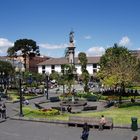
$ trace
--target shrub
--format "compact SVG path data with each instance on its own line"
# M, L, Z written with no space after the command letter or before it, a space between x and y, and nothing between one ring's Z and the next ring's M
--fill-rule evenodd
M134 102L136 103L124 103L119 105L119 108L122 108L135 106L140 106L140 103Z
M40 110L29 108L24 108L25 115L27 112L27 114L30 113L37 115L51 116L58 115L60 114L58 110L54 109L40 109Z

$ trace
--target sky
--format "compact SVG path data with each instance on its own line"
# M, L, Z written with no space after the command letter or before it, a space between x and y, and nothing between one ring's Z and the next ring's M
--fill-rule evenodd
M0 0L0 56L7 55L7 48L13 46L15 41L19 39L31 39L35 41L39 47L41 55L44 55L52 57L65 57L65 50L69 45L69 33L74 30L74 44L76 48L76 56L80 52L85 52L89 56L97 56L102 55L107 48L112 47L114 43L118 43L119 45L127 47L130 50L136 50L140 49L140 0Z

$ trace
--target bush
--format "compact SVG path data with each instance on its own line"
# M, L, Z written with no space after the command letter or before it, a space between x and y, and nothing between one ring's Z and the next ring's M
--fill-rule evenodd
M76 94L77 96L81 98L85 98L89 101L97 101L99 99L99 95L97 94L91 93L93 92L89 92L87 93L80 93Z
M37 115L50 116L59 115L60 114L58 110L54 109L40 109L40 110L29 108L24 108L25 115L27 112L27 114L30 113Z
M133 103L127 103L119 104L119 108L124 108L127 107L125 108L135 106L140 106L140 103L135 103L137 102Z

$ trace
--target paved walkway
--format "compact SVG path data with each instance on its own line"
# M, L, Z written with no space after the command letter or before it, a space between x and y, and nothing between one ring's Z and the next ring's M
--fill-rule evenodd
M58 125L46 123L32 122L21 121L7 120L6 122L0 123L0 140L80 140L80 136L82 131L82 128L76 127L69 127L62 125ZM89 139L87 140L132 140L135 134L136 135L140 137L140 130L136 131L133 131L129 129L119 129L107 130L99 131L96 129L90 129Z

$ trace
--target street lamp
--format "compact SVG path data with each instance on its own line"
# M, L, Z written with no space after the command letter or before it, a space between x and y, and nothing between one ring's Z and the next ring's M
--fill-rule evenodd
M65 89L64 80L64 70L63 68L62 73L63 79L62 77L63 81L62 83L63 85L63 97L65 93Z
M20 67L20 65L17 65L19 66L15 68L15 71L18 72L19 85L19 89L20 101L20 109L19 116L21 117L25 116L23 115L22 104L23 97L22 84L22 72L26 71L25 70L25 68L24 67Z
M47 101L48 99L48 91L49 85L48 87L49 77L49 73L47 71L45 74L46 78L46 83L45 94Z
M2 88L3 88L4 80L4 75L5 73L4 72L0 72L0 83Z

